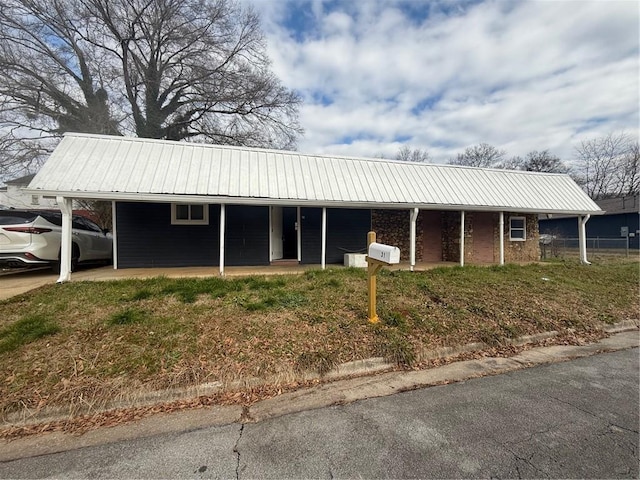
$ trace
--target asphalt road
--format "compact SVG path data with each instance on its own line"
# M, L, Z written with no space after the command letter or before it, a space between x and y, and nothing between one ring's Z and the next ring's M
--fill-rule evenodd
M638 348L633 348L459 383L422 389L381 398L287 415L253 424L236 424L158 436L1 463L0 478L406 478L412 477L429 478L638 478L639 375L640 363Z

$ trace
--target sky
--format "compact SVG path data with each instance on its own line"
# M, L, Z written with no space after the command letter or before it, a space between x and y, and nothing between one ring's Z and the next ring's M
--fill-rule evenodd
M411 1L377 0L242 0L260 13L274 72L287 87L296 90L303 99L299 117L306 134L298 141L298 150L305 153L394 158L402 145L428 150L433 163L444 163L467 147L484 142L505 150L509 157L547 149L569 163L575 156L575 147L585 140L621 131L639 137L640 74L639 47L639 3L635 1Z

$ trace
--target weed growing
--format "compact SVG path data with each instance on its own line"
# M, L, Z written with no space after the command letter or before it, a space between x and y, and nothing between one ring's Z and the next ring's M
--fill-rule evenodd
M318 351L304 352L299 355L296 361L296 368L300 373L311 372L316 372L318 375L323 376L336 366L337 362L337 355L333 352L323 351Z
M140 323L144 322L148 317L147 313L143 310L135 308L127 308L123 310L115 313L110 316L108 322L111 325L128 325Z

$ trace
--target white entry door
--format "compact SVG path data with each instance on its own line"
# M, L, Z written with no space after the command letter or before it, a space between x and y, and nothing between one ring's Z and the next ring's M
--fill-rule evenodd
M282 207L272 206L270 219L271 227L271 260L278 260L283 258L283 216Z

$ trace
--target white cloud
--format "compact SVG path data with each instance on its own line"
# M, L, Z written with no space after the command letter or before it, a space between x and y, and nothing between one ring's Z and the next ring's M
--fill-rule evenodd
M471 144L487 142L507 150L510 155L523 155L532 150L548 149L566 159L572 157L574 145L582 139L622 130L638 136L639 83L638 8L636 2L622 1L456 3L365 1L326 4L320 1L286 3L273 0L253 3L262 15L275 72L288 87L298 90L305 100L300 113L306 136L298 143L301 151L371 156L381 154L393 156L402 142L429 150L436 161L444 161Z

